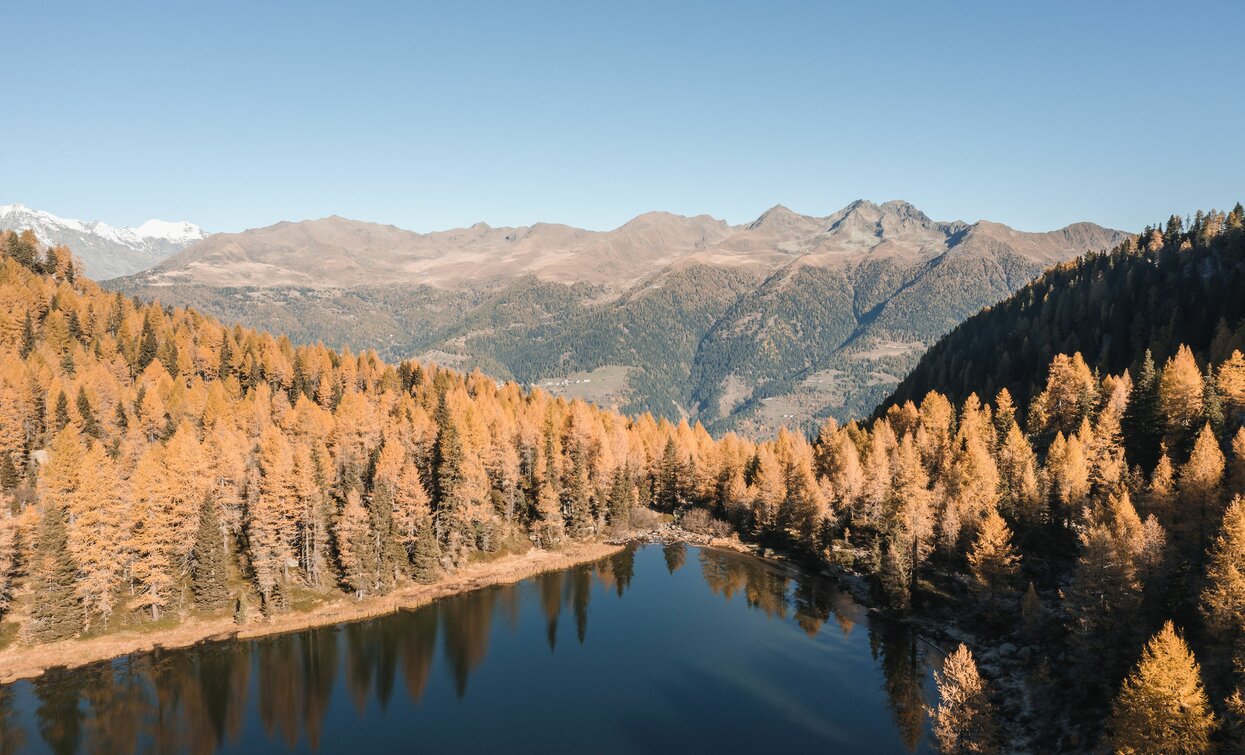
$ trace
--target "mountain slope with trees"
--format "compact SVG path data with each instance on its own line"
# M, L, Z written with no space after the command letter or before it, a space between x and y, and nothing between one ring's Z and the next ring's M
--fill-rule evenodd
M818 566L850 570L866 578L878 606L935 629L952 625L968 645L949 656L937 681L942 704L928 706L920 680L903 676L905 663L887 671L896 720L908 741L917 742L928 710L944 751L1011 749L1087 751L1100 744L1143 753L1170 741L1190 752L1243 747L1245 670L1245 355L1203 364L1183 345L1147 379L1093 372L1080 353L1055 354L1027 407L1003 388L986 404L973 393L957 404L936 392L894 405L868 424L825 422L814 440L783 430L763 443L728 433L717 440L698 425L622 415L489 379L408 361L387 365L373 353L336 352L219 322L196 311L130 301L78 276L70 252L10 233L0 239L0 492L0 636L23 647L204 613L257 617L290 611L297 597L342 600L433 580L488 552L589 540L660 512L702 531L733 529L745 538ZM1157 439L1159 455L1151 471L1134 462L1129 444L1136 432ZM1243 230L1226 222L1206 243L1236 248Z
M1091 368L1107 374L1129 369L1134 376L1153 372L1153 365L1145 366L1146 354L1157 365L1176 355L1179 345L1187 345L1200 363L1224 361L1235 349L1245 349L1245 239L1241 234L1245 211L1239 203L1231 212L1198 212L1189 223L1173 215L1164 228L1147 228L1108 252L1089 254L1050 270L1006 300L967 319L929 349L895 391L887 403L918 400L931 389L962 401L971 391L988 396L1005 387L1018 401L1026 402L1041 389L1041 370L1056 354L1080 352Z
M129 294L195 308L288 336L296 343L328 343L375 349L387 360L415 357L464 370L479 368L493 375L629 411L702 421L713 430L772 434L781 425L813 432L826 415L844 419L871 411L932 341L972 312L1001 299L1056 262L1117 244L1125 235L1083 222L1052 233L1022 233L994 223L937 222L905 202L857 202L825 217L803 216L778 205L747 225L733 226L711 218L649 213L606 233L548 224L506 229L484 226L427 234L333 218L212 236L145 273L108 284Z

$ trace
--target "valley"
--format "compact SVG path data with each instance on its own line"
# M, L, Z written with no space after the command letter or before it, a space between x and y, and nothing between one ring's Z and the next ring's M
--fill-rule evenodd
M116 290L173 305L188 305L230 320L288 335L294 342L376 350L385 360L417 356L457 369L474 370L533 386L608 368L611 381L580 395L627 412L700 421L714 433L736 430L771 435L784 425L810 432L828 416L842 421L869 413L928 345L965 317L1011 293L1051 264L1116 245L1126 234L1083 223L1050 233L1022 233L994 223L935 222L904 201L878 204L861 200L825 217L804 216L777 205L746 225L732 226L712 218L649 213L606 233L545 224L506 229L486 225L424 235L335 217L209 237L141 274L108 282ZM830 370L838 372L833 391L808 376Z

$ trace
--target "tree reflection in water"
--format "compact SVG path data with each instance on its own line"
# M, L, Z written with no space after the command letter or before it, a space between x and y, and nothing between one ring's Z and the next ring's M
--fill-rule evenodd
M35 680L0 688L0 753L18 752L31 745L30 736L53 753L156 751L207 753L226 745L239 747L248 715L254 716L271 745L319 750L329 721L334 692L342 685L360 719L375 705L383 712L391 703L399 674L411 705L423 701L433 675L439 645L444 670L458 699L468 697L468 680L485 662L492 632L516 633L523 611L539 611L550 652L557 652L558 631L565 610L581 645L587 642L591 602L595 596L625 598L636 575L636 548L630 548L603 562L537 576L525 584L485 588L391 617L245 642L213 643L185 650L139 655L78 670L54 670ZM703 585L728 602L741 596L745 605L773 620L791 621L811 638L832 619L843 637L849 637L862 610L826 580L735 553L697 549ZM869 617L869 644L884 687L894 725L905 747L914 752L923 738L930 664L916 637L906 628ZM687 560L686 545L661 548L666 571L673 576Z

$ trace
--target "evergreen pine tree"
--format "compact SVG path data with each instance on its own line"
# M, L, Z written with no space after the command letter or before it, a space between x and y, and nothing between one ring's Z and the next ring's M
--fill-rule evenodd
M33 592L37 597L31 611L33 639L43 642L62 640L75 636L84 626L84 613L76 587L78 572L69 548L65 510L61 506L45 504L40 520L36 538L33 575Z
M582 451L578 450L574 453L569 482L566 487L564 508L567 516L567 531L571 538L582 539L592 535L592 519L588 477Z
M1201 561L1213 527L1222 515L1223 491L1222 485L1225 468L1225 458L1208 422L1197 436L1187 463L1181 467L1179 479L1179 490L1184 519L1183 526L1186 548L1195 553L1197 560Z
M1217 382L1212 368L1208 366L1203 378L1203 419L1212 429L1216 437L1223 437L1225 425L1225 417L1223 401L1217 386Z
M10 453L0 453L0 491L10 490L16 486L19 479L19 475Z
M1123 421L1123 435L1128 458L1148 470L1152 469L1159 458L1161 441L1163 434L1163 420L1160 410L1158 376L1151 352L1147 349L1130 394Z
M1036 640L1039 636L1044 616L1044 609L1032 581L1030 582L1021 603L1022 634L1029 640Z
M418 582L426 584L434 583L440 578L442 570L440 560L440 548L430 524L426 522L420 527L415 542L411 558L413 578Z
M85 387L80 386L76 399L76 407L81 421L82 433L85 435L98 438L100 434L99 426L85 391Z
M144 370L156 358L158 345L154 328L149 317L144 319L138 356L138 372Z
M24 360L32 353L36 346L36 341L30 311L26 311L24 320L19 354Z
M629 477L624 469L618 469L614 476L609 495L607 513L607 520L610 525L625 527L630 524L631 504L631 483Z
M228 605L231 597L227 589L226 556L217 508L214 502L206 500L200 508L199 521L192 553L192 590L196 605L200 608L211 611L220 610Z
M681 494L683 483L681 476L683 470L678 447L672 435L666 442L659 465L657 491L657 506L664 511L671 512L677 509L683 502Z
M69 405L67 397L64 391L60 391L57 396L54 411L53 425L52 429L53 433L58 433L68 426L70 422Z

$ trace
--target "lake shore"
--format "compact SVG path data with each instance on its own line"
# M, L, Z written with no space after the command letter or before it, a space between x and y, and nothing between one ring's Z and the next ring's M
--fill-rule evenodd
M254 638L338 624L365 620L420 607L439 599L489 586L511 584L545 572L565 569L614 555L626 546L620 543L592 542L573 544L560 551L546 551L534 548L524 553L505 556L491 562L468 564L437 583L428 585L410 584L388 594L355 600L346 597L304 613L286 613L238 624L228 615L210 618L190 618L165 631L122 630L101 636L39 645L14 644L0 652L0 684L37 677L54 668L74 668L135 653L192 646L201 642Z

